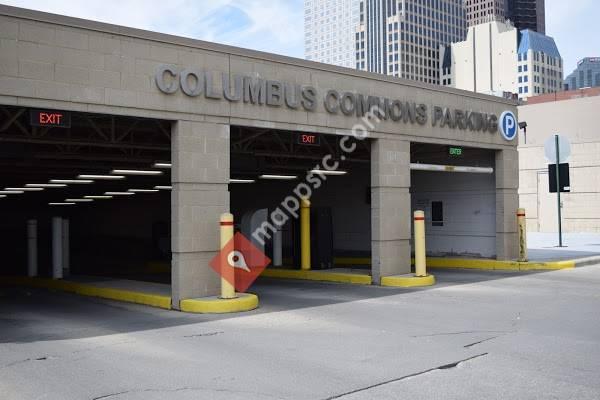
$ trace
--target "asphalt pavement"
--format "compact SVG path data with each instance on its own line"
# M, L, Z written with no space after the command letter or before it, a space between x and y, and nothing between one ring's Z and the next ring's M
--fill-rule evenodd
M554 272L437 271L438 285L424 289L402 289L264 279L252 288L261 298L261 308L250 313L222 316L193 315L42 290L0 288L0 400L37 399L64 400L77 399L143 400L165 399L319 399L557 399L598 400L600 396L600 266L591 266Z

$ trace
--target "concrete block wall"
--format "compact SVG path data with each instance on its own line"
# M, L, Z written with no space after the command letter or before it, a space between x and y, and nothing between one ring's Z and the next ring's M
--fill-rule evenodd
M221 213L229 212L229 194L228 190L229 170L229 125L186 121L181 120L173 123L172 130L172 181L173 185L171 205L172 209L172 297L173 307L178 308L181 299L218 295L220 287L220 278L209 266L210 261L220 250L219 221Z
M322 101L327 90L332 89L424 103L431 112L434 105L497 114L515 107L505 100L383 76L268 54L94 22L0 6L0 88L0 101L4 104L24 104L94 112L101 112L170 119L202 120L209 119L224 123L338 134L348 133L361 119L327 112ZM224 100L207 99L202 96L191 98L179 91L168 96L158 90L154 81L158 67L165 64L173 65L180 69L189 67L214 72L215 90L221 89L220 72L284 81L291 84L312 85L319 93L316 111L294 110L283 107L260 106L241 102L229 103ZM401 134L405 139L416 138L423 142L465 144L491 148L511 146L497 134L414 124L401 124L388 120L380 123L368 133L372 137Z
M410 273L411 269L410 253L411 225L411 197L409 192L411 183L410 166L410 141L379 139L372 142L371 151L371 203L372 267L372 273L373 283L379 284L381 277Z
M518 258L518 245L517 222L516 213L519 207L518 198L518 186L519 182L518 171L518 153L516 149L506 149L496 152L495 163L496 189L496 257L500 260L510 260Z

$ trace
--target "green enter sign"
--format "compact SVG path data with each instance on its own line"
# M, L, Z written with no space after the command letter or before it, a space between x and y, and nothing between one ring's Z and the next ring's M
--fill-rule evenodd
M449 155L451 156L458 157L463 155L463 149L459 147L449 147Z

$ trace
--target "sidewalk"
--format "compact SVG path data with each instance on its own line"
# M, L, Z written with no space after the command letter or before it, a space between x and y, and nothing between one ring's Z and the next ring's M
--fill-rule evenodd
M578 266L585 261L595 261L600 263L600 234L588 233L567 233L563 234L563 246L567 247L558 248L558 233L546 233L530 232L527 234L528 250L528 254L530 261L545 262L543 261L575 260Z

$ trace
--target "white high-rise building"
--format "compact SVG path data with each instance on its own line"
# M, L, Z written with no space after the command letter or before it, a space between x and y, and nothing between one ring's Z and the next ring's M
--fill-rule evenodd
M494 21L470 27L465 41L447 46L440 51L440 72L442 85L482 93L502 96L515 95L522 99L541 94L561 91L563 78L563 61L553 38L531 30L518 30L509 22Z
M466 12L463 0L361 0L360 5L359 24L355 33L356 53L356 69L381 73L436 84L440 84L439 69L439 56L440 46L464 40L467 32Z
M306 59L355 69L354 35L359 16L358 9L360 0L304 0L305 54Z

